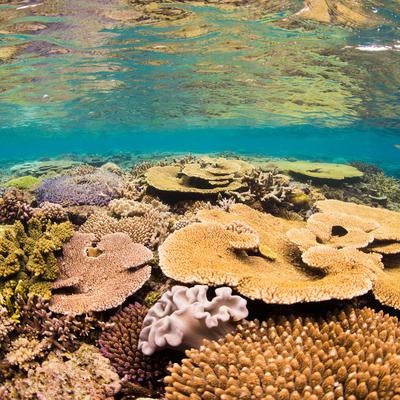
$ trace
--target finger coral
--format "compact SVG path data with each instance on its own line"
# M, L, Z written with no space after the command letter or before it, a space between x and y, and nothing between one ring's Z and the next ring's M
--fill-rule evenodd
M33 214L33 210L30 206L24 195L20 190L16 189L11 189L6 191L0 199L0 224L11 224L17 221L27 221L31 218Z
M250 164L242 160L204 157L195 161L177 165L157 166L149 168L146 172L146 178L149 186L161 192L166 192L196 194L217 194L223 192L237 190L245 186L242 180L244 174L253 168Z
M234 204L229 213L221 210L200 210L196 216L202 222L189 225L171 234L159 248L159 261L162 271L169 277L185 283L193 282L212 285L228 285L236 288L242 295L270 303L292 304L297 302L352 298L365 293L372 288L372 279L375 275L371 270L369 257L357 257L363 262L368 264L366 268L354 264L351 255L339 253L334 260L339 265L332 265L324 269L312 268L303 263L296 248L286 237L286 232L292 227L302 228L304 223L297 221L290 221L257 211L241 204ZM250 241L249 233L230 229L231 225L235 220L248 225L259 237L258 249L252 247L257 243L254 238ZM378 258L376 260L377 268L381 268ZM343 263L346 268L338 267Z
M167 360L161 357L156 356L152 357L146 356L138 349L139 336L143 323L143 321L148 311L147 307L134 303L124 308L111 317L110 322L103 331L99 339L99 345L101 353L110 360L111 364L122 378L127 381L132 385L137 386L137 392L147 392L147 394L153 394L160 390L162 385L162 379L166 373Z
M106 205L114 198L118 197L118 190L122 184L122 180L120 176L110 172L104 171L99 169L91 173L82 174L78 173L70 175L62 175L47 179L40 185L36 191L36 198L39 203L48 202L60 204L65 206L80 205Z
M53 284L53 288L59 291L51 297L50 309L55 312L80 314L92 311L100 311L112 308L122 304L125 299L134 293L149 279L151 272L151 267L145 264L152 259L152 252L141 244L132 242L128 235L123 233L116 233L104 235L94 248L95 234L85 234L77 232L64 247L60 268L60 276Z
M56 257L56 253L62 249L63 244L73 236L73 226L68 222L57 224L48 224L44 226L36 219L32 217L25 227L18 221L0 237L0 292L5 306L12 312L17 311L16 296L21 294L24 298L37 293L49 299L50 295L51 282L57 278L59 269Z
M234 329L235 323L247 317L248 313L246 305L246 300L236 295L232 295L232 289L225 287L215 289L215 295L210 302L207 298L208 285L197 285L190 288L182 286L173 286L168 292L164 293L158 302L150 309L143 322L143 328L140 334L139 349L146 355L152 355L155 351L165 348L185 349L199 346L204 338L214 339L225 335Z
M120 391L120 381L118 375L109 364L109 360L101 355L98 349L91 345L83 344L75 353L65 353L62 358L52 354L38 367L29 371L27 377L16 377L12 380L6 382L0 389L0 395L4 398L18 400L35 400L39 399L66 400L82 399L113 400L115 395Z
M400 397L400 326L397 318L366 308L360 309L351 307L330 313L323 318L288 316L272 316L262 323L257 321L245 322L238 326L236 331L217 341L205 340L200 348L186 351L186 357L181 364L174 364L170 369L170 375L165 378L167 400L175 400L187 398L194 400L232 400L242 398L258 400L291 399L349 399L388 400Z

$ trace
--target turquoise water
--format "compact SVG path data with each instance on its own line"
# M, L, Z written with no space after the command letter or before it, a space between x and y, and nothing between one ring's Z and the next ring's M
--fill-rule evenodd
M392 2L383 2L373 10L384 21L373 28L357 29L336 25L309 23L293 27L284 26L280 21L302 7L300 2L293 2L288 8L253 14L254 10L234 7L227 9L182 3L167 5L187 13L187 17L171 23L140 24L124 21L115 12L128 10L126 4L95 1L88 6L73 0L51 11L40 6L16 11L20 3L0 6L0 13L15 13L12 17L0 19L0 47L17 46L18 51L12 59L0 64L0 138L4 144L0 149L0 158L7 160L55 156L66 153L104 153L123 151L142 153L165 152L210 152L223 151L335 161L361 160L377 164L393 175L400 175L400 105L400 40L399 17ZM16 32L12 27L28 24L42 24L41 30Z

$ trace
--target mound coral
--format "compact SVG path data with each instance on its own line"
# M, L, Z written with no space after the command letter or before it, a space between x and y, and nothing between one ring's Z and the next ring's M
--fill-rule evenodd
M60 276L53 284L53 288L59 291L51 297L50 308L53 312L81 314L91 311L100 311L112 308L122 304L125 299L134 293L149 279L151 272L151 267L145 264L152 259L152 252L141 244L132 242L128 235L123 233L116 233L105 235L94 247L95 239L95 234L85 234L77 232L64 247L60 268Z
M120 389L120 381L118 375L109 364L109 360L101 355L98 349L91 345L83 344L75 353L65 353L62 358L52 354L39 366L35 369L30 370L26 378L20 377L16 377L12 380L6 382L0 389L0 397L18 400L34 400L41 399L64 400L83 399L112 400Z
M302 262L296 246L290 243L285 234L292 227L303 228L304 222L290 221L257 211L241 204L234 204L229 213L221 210L200 210L196 216L202 222L189 225L171 234L159 248L159 259L160 267L167 276L182 282L190 283L194 282L212 285L228 285L234 287L242 294L253 299L260 299L270 303L292 304L296 302L351 298L365 293L371 289L376 270L382 268L378 257L372 259L364 254L350 254L346 252L338 252L329 265L320 268L308 266ZM231 229L233 223L237 221L250 227L254 232ZM353 261L357 256L357 264Z
M55 203L67 206L76 205L106 205L114 198L118 197L118 190L123 182L119 175L98 169L90 173L78 173L58 176L44 180L36 191L36 195L38 203L47 202Z
M237 190L245 186L242 180L245 173L250 171L253 167L248 163L243 161L234 159L214 158L205 157L195 162L190 162L178 165L156 166L149 168L146 172L146 177L148 185L160 192L205 195Z
M129 216L118 219L110 216L104 211L93 213L81 227L79 232L86 233L93 233L98 239L107 234L118 232L122 232L128 234L135 243L140 243L147 246L153 247L167 235L169 223L169 213L161 212L156 209L149 207L148 211L141 215ZM147 208L145 205L141 209ZM119 211L124 213L127 211Z
M39 220L44 225L50 222L62 222L68 220L68 216L67 212L61 205L49 202L45 202L41 204L40 203L40 207L34 209L34 214L35 218Z
M398 398L400 394L400 326L397 319L381 312L378 313L369 308L349 308L329 314L324 318L272 316L262 323L257 321L245 322L238 326L235 332L218 341L205 340L200 348L186 351L186 358L180 364L174 364L170 369L170 375L165 378L167 400L189 398L195 400L213 400L217 399L232 400L242 398L261 400L288 399L351 399L386 400Z
M316 201L316 206L321 212L314 214L308 219L306 228L288 230L288 238L299 247L302 252L302 260L310 266L324 268L329 264L337 262L339 253L351 255L352 263L356 266L369 269L371 273L372 289L375 296L381 303L400 309L400 292L399 288L400 274L400 213L383 209L378 209L352 203L347 203L335 200Z
M16 222L10 229L6 230L0 238L0 294L3 298L3 302L10 311L16 311L16 300L15 295L19 294L25 297L34 294L39 294L46 298L50 297L51 282L57 278L59 271L58 264L56 258L56 253L62 249L63 244L73 236L73 227L68 221L60 224L48 224L44 227L36 218L30 219L25 229L21 222Z
M136 392L150 394L159 391L162 384L162 379L166 373L167 360L161 357L149 357L144 355L138 348L139 336L143 323L143 321L148 311L147 307L136 303L129 305L118 312L110 319L110 323L104 329L99 339L99 344L101 353L110 360L111 364L116 370L120 376L132 386L136 387Z
M204 338L215 339L224 336L235 328L235 323L247 317L248 313L245 299L232 294L232 290L226 286L215 290L215 296L210 302L207 298L208 285L197 285L190 288L182 286L173 286L168 292L164 293L158 302L150 309L143 322L143 328L140 334L139 348L145 355L152 355L155 351L165 348L185 349L199 346Z
M5 187L13 187L22 190L28 190L36 186L40 181L38 178L28 175L27 176L23 176L16 178L11 179L5 183Z
M17 221L27 221L33 216L33 211L24 195L24 193L17 189L12 189L5 192L0 200L0 224L11 224Z
M294 175L309 179L331 180L336 181L341 181L353 178L359 178L363 176L363 173L353 166L344 164L323 163L304 161L285 161L282 160L278 161L272 161L266 166L277 167L279 170L288 172Z

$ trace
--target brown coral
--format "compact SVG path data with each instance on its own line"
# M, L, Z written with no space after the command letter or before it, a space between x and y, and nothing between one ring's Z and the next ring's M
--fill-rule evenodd
M30 206L23 192L17 189L9 189L3 196L0 200L0 224L11 224L18 220L23 222L29 220L33 214L33 210Z
M354 266L352 261L338 256L339 262L348 261L342 269L332 266L325 269L311 268L301 262L298 252L286 237L287 230L292 226L303 227L303 222L289 221L256 211L246 206L238 204L232 206L229 213L219 210L202 210L196 215L203 223L194 223L171 234L159 248L160 266L167 276L183 282L194 282L212 285L229 285L237 288L240 293L250 298L261 299L267 302L288 304L304 301L317 301L335 298L350 298L367 292L371 288L374 275L371 271L369 256L362 260L368 266ZM237 243L247 243L249 234L226 228L234 221L240 221L248 225L258 234L260 241L258 252L250 249L237 248ZM381 266L376 259L377 268Z
M64 246L64 255L60 266L61 276L53 285L54 289L64 289L66 293L59 293L52 296L50 308L54 312L79 314L91 311L101 311L118 306L130 295L137 291L149 278L151 273L151 267L144 264L152 259L152 252L142 245L132 242L128 235L121 233L115 233L104 236L94 248L95 235L78 233Z
M274 316L261 323L257 321L246 322L239 326L235 332L218 341L204 341L201 348L186 351L187 358L180 364L174 364L170 369L170 375L165 378L167 400L180 400L184 399L199 400L231 400L243 398L258 400L291 399L291 400L344 399L392 400L400 398L400 326L397 318L366 308L348 308L327 315L323 318L288 316L290 317Z

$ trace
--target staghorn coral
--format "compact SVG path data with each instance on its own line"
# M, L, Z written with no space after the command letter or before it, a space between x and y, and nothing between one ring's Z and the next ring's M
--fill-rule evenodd
M48 202L45 202L40 204L39 208L34 209L34 217L40 221L44 226L49 222L63 222L68 220L68 215L66 210L59 204L52 203Z
M150 208L142 215L120 218L120 219L109 216L106 212L102 211L96 212L89 216L86 222L80 227L80 232L85 233L91 233L95 234L96 238L100 239L103 235L118 232L122 232L128 234L135 243L140 243L147 246L154 247L168 235L169 221L169 213L165 212L161 212L156 209Z
M99 345L101 353L110 360L111 364L122 378L136 388L136 392L148 392L145 394L150 394L158 392L161 388L162 384L162 379L166 373L166 367L168 362L166 358L157 356L153 357L146 356L138 349L139 336L148 308L138 303L129 305L118 312L112 317L99 338Z
M60 291L52 296L50 304L50 309L55 312L80 314L91 311L100 311L112 308L122 304L125 299L134 293L149 279L151 272L151 267L145 264L152 259L152 252L141 244L132 242L128 235L123 233L116 233L104 235L94 248L95 234L86 234L77 232L64 247L60 268L61 275L53 284L53 288Z
M169 277L185 283L193 282L212 285L228 285L236 288L242 295L270 303L292 304L297 302L352 298L365 293L371 289L376 270L381 270L381 264L378 258L358 257L364 264L359 265L353 262L353 255L339 252L334 260L343 265L341 269L333 264L328 268L317 268L308 266L301 261L300 255L296 248L286 237L286 232L292 227L300 228L304 226L303 222L285 220L271 215L259 212L244 205L238 204L232 206L229 213L219 210L200 210L197 215L201 223L194 223L171 234L159 248L159 261L162 271ZM230 223L239 221L251 227L259 237L259 248L254 250L254 234L242 233L228 228Z
M70 175L63 175L47 179L37 188L36 192L37 201L41 203L46 201L59 204L66 206L79 205L98 205L100 206L108 204L112 199L118 197L118 189L122 186L122 181L119 175L98 169L90 173L81 173L77 172Z
M72 237L74 227L68 222L57 224L48 224L44 227L37 219L32 218L24 228L21 222L16 222L10 229L6 230L0 240L0 292L4 304L10 312L18 312L16 300L16 295L27 297L34 294L39 294L46 298L50 297L51 282L57 278L59 270L55 254L62 249L63 244Z
M291 399L295 400L338 399L355 399L382 400L397 399L400 395L400 326L397 318L366 308L361 309L349 307L343 310L336 310L322 318L287 316L272 316L263 322L255 321L245 322L238 326L236 331L217 341L205 340L200 348L186 351L186 358L179 364L174 364L170 369L170 375L165 378L166 388L165 400L175 400L187 398L194 400L232 400L242 398L258 400Z
M190 162L176 165L156 166L149 168L146 172L146 176L147 184L158 191L166 193L208 195L237 190L244 187L242 180L244 174L250 171L253 167L246 162L239 160L204 157L194 162Z
M16 221L20 221L24 222L29 220L32 217L33 211L28 202L23 192L18 189L11 189L6 191L0 199L0 224L11 224Z
M65 353L62 357L58 357L53 353L39 366L29 371L26 378L17 376L13 379L6 382L0 389L0 397L18 400L35 400L39 399L66 400L83 399L112 400L120 389L120 381L118 376L109 364L109 360L102 356L97 348L83 343L80 348L73 353Z
M155 351L166 348L183 349L199 346L204 338L215 339L223 336L234 329L235 323L247 317L248 313L245 299L232 294L232 290L227 287L222 287L215 290L215 296L210 302L207 298L208 285L197 285L190 288L182 286L173 286L168 292L164 293L160 299L149 311L144 319L138 347L145 355L152 355Z

